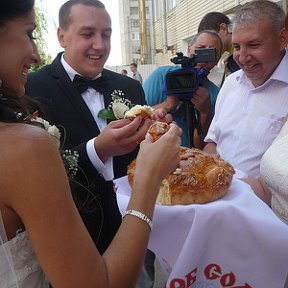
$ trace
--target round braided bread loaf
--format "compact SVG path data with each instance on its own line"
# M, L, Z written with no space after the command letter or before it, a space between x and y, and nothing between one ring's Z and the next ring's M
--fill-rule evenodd
M208 154L196 148L191 148L181 147L179 168L178 168L165 179L163 181L161 185L157 200L157 204L166 205L173 205L180 204L184 205L191 204L200 204L205 203L219 199L225 195L231 183L233 175L235 172L232 166L226 162L218 155ZM163 134L165 129L169 129L169 125L161 122L155 122L150 127L149 132L153 137L154 139L158 139ZM134 160L129 164L127 173L130 185L132 185L136 162Z

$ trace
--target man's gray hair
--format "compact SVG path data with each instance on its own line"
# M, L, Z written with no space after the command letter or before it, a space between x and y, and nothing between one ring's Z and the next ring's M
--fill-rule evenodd
M233 19L233 24L241 25L257 21L261 19L269 19L271 22L271 26L272 30L281 30L285 25L285 14L283 10L277 3L266 0L256 0L244 4L237 10Z

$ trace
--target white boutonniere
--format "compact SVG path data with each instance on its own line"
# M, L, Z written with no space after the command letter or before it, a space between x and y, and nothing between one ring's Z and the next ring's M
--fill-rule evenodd
M99 111L98 116L100 118L112 120L121 119L125 118L125 112L126 112L131 109L134 105L132 104L130 100L124 98L124 94L122 90L114 90L112 94L111 93L112 98L112 102L109 105L107 109L103 109Z

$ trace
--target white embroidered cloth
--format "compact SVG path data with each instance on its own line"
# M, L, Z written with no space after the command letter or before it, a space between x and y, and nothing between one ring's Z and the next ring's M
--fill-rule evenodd
M186 205L164 206L156 205L153 221L153 229L150 237L149 248L155 253L163 268L167 273L167 288L205 287L210 288L215 287L278 288L283 288L288 270L288 226L281 221L266 204L256 197L248 184L234 178L228 192L222 199L202 205ZM131 191L126 176L115 181L118 187L117 194L118 204L122 215L126 209Z

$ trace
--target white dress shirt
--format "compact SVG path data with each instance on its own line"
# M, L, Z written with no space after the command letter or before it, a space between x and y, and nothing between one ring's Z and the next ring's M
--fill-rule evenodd
M104 98L103 94L99 93L94 89L89 87L88 89L81 94L82 97L90 111L101 133L107 125L106 119L99 118L98 114L101 109L105 108L104 102ZM97 154L94 144L95 138L89 140L86 145L86 150L89 158L91 162L98 172L103 175L103 176L106 181L113 180L114 176L113 167L113 158L111 157L109 158L103 163ZM64 53L61 58L61 62L69 77L73 81L75 75L79 74L64 60ZM100 73L95 79L101 77Z
M257 177L260 173L259 169L261 157L271 144L278 134L282 127L288 114L288 56L286 51L286 54L272 75L264 84L259 87L255 88L252 83L241 70L237 71L227 77L218 95L215 110L215 114L205 140L207 142L213 142L217 144L217 151L223 159L229 162L235 169L243 172L249 177Z

